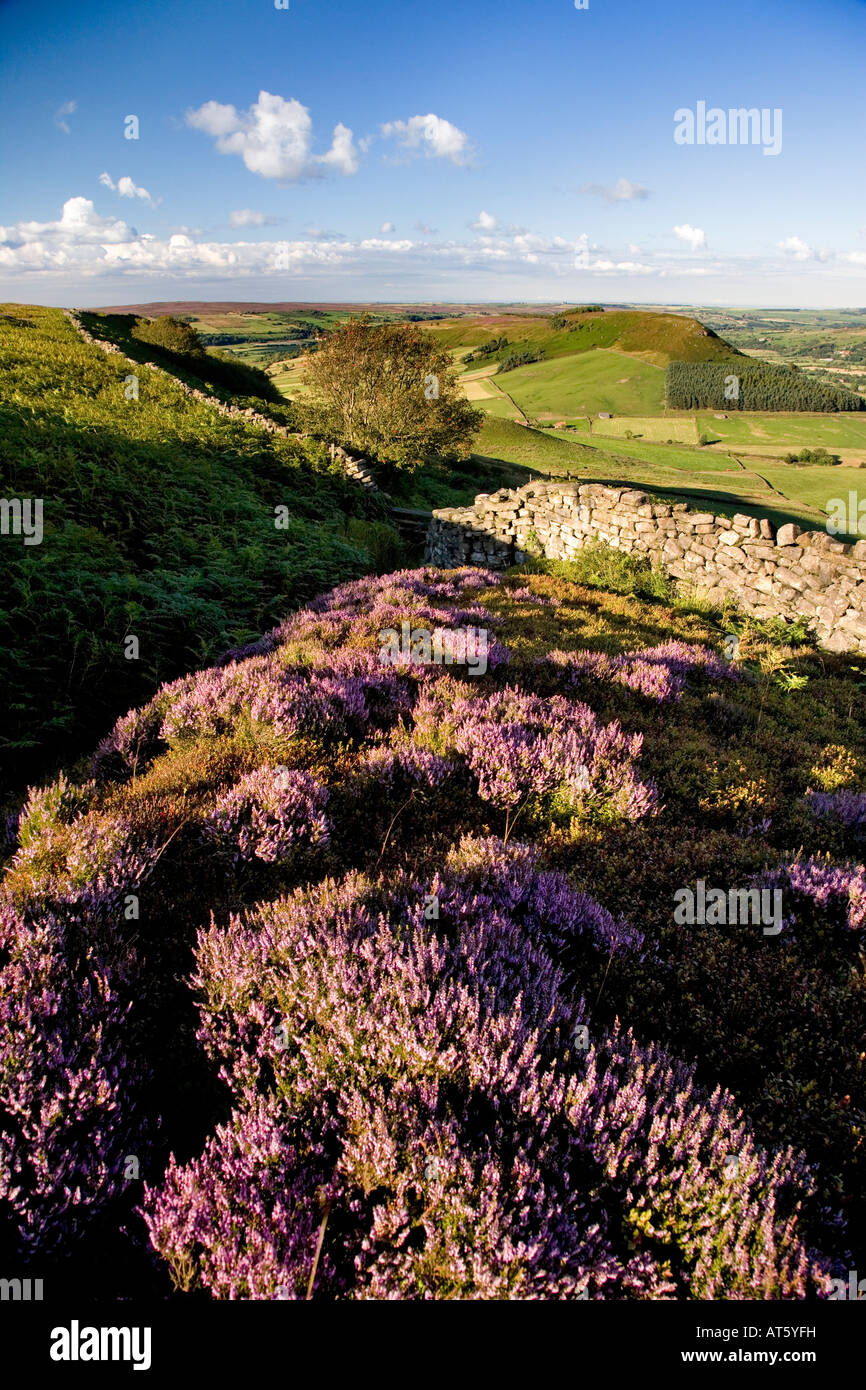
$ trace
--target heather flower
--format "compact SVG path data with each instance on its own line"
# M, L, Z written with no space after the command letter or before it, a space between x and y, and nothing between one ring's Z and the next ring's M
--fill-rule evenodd
M866 826L866 792L857 792L843 789L828 793L807 789L806 798L809 808L816 817L836 820L848 829L856 829Z
M559 607L559 600L553 597L546 597L536 593L528 585L508 590L509 598L538 606Z
M572 1003L561 971L517 916L558 911L560 885L547 885L533 907L530 859L511 853L523 886L494 871L501 907L460 895L459 875L472 874L484 890L484 862L504 864L504 846L464 844L437 882L443 920L426 924L420 902L413 908L405 889L353 876L306 890L200 934L197 954L203 1042L232 1089L236 1109L197 1161L184 1166L172 1161L161 1189L147 1188L144 1211L153 1242L184 1287L201 1286L217 1297L301 1297L313 1273L318 1234L324 1235L314 1294L327 1298L739 1298L800 1298L827 1285L824 1271L797 1234L799 1205L810 1189L810 1174L788 1150L772 1157L756 1147L729 1094L700 1092L691 1069L615 1028L582 1051L571 1043L575 1024L591 1026L582 1003ZM740 1158L734 1175L724 1163L731 1151ZM396 901L400 921L392 925L389 903Z
M251 657L269 654L276 649L277 643L273 635L269 634L257 640L238 648L232 648L217 658L214 664L218 668L248 660Z
M375 746L365 751L359 760L358 770L362 777L368 776L384 787L391 788L397 778L404 777L432 788L437 787L454 771L455 765L452 761L408 743L402 747Z
M463 756L476 777L481 798L509 811L527 798L558 794L570 808L616 818L637 819L658 813L658 795L653 783L639 780L635 766L643 744L642 734L626 735L617 721L603 726L588 706L556 697L546 700L511 687L485 696L463 697L458 687L437 684L421 696L414 712L416 735L431 740L436 751L447 752L452 747Z
M701 671L710 679L741 680L742 674L737 667L719 658L708 647L672 640L654 647L615 656L590 652L567 653L555 651L548 654L547 661L567 672L571 683L579 686L585 679L616 683L659 702L679 701L685 689L688 675L695 671Z
M182 738L225 735L232 732L258 690L273 683L271 658L266 655L252 658L240 665L236 663L222 668L208 668L162 689L164 716L159 736L166 742L175 742Z
M790 893L810 902L813 908L833 920L843 923L846 929L854 931L866 929L866 868L862 865L833 865L814 859L798 860L762 875L760 879L761 886L773 888L781 887L786 896ZM799 916L796 910L786 918L785 925L789 927L796 925Z
M132 830L124 821L113 817L79 815L71 824L51 823L44 825L38 835L19 834L20 846L12 861L16 881L35 899L72 910L101 911L104 915L116 910L123 895L144 882L158 853L155 845L138 843Z
M557 954L585 932L604 955L638 951L644 942L643 933L622 918L617 918L586 894L576 889L562 872L539 869L540 851L534 846L517 843L507 845L494 837L480 838L465 836L448 853L443 874L436 887L443 913L455 924L476 916L487 923L508 918L520 923L533 940L541 940L549 952Z
M250 703L250 715L255 722L272 726L276 733L288 737L303 733L316 737L326 736L336 739L359 738L369 730L380 731L388 728L411 709L411 686L399 673L382 667L372 653L348 650L333 661L327 671L287 670L279 680L262 687Z
M172 1157L165 1178L164 1195L147 1220L154 1249L166 1259L178 1286L188 1290L196 1278L217 1297L232 1299L304 1299L327 1191L327 1165L322 1147L313 1140L299 1150L292 1145L287 1129L275 1122L276 1101L259 1099L248 1112L235 1112L229 1124L218 1126L202 1157L183 1167ZM325 1249L321 1263L321 1279L328 1284L333 1278L331 1252ZM196 1249L197 1269L187 1252Z
M235 863L255 858L270 863L286 860L298 850L326 846L330 838L330 822L323 811L328 799L328 790L306 772L264 766L242 778L234 788L220 797L205 823L206 833L231 844Z
M140 1077L124 1048L124 1028L136 966L131 950L107 933L104 921L95 932L80 914L22 914L7 900L0 904L0 1204L10 1219L14 1243L19 1254L46 1253L60 1246L66 1250L123 1187L123 1158L131 1150L141 1152L142 1129L132 1100Z

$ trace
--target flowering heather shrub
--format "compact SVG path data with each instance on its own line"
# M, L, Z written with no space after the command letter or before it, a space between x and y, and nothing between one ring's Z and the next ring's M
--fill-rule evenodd
M416 734L444 753L452 747L462 754L478 780L479 796L501 808L512 809L525 798L557 793L571 809L631 820L656 814L659 810L656 786L639 780L635 766L643 744L642 734L625 735L618 721L603 726L588 706L557 697L546 699L511 688L469 699L438 681L417 703L414 714Z
M399 595L397 602L405 602L405 595L449 602L459 599L465 591L496 587L502 583L502 576L490 571L469 567L449 572L448 576L441 570L427 567L422 569L399 571L383 576L370 576L338 586L327 594L313 600L309 607L311 611L322 612L341 606L351 606L356 610L364 608L377 599L387 602L395 601L393 595Z
M463 590L481 589L488 587L497 587L502 583L503 575L483 569L469 567L457 570L455 582L461 585Z
M847 930L858 931L866 929L866 866L833 865L813 859L795 862L761 876L761 887L782 888L783 894L791 892L807 902L823 916L844 926ZM797 909L785 919L785 925L790 928L798 923L800 914Z
M147 1219L154 1248L167 1262L177 1285L186 1290L198 1281L220 1298L304 1298L322 1213L320 1204L337 1193L326 1181L328 1167L322 1145L313 1140L297 1151L292 1147L287 1127L281 1127L274 1114L281 1108L273 1097L255 1101L248 1111L234 1113L228 1125L218 1125L201 1158L181 1167L172 1156L165 1177L165 1198L157 1202ZM326 1248L320 1262L320 1284L334 1280L333 1260ZM247 1200L238 1202L239 1191Z
M130 1098L139 1076L124 1050L123 1033L136 961L121 941L107 940L105 926L86 935L81 915L19 914L7 899L0 906L0 1207L9 1214L21 1253L45 1252L70 1244L123 1186L123 1156L140 1150L141 1129Z
M268 634L257 640L238 648L233 648L222 654L213 664L217 667L221 667L247 660L251 657L270 654L276 647L277 643L272 635Z
M516 843L508 846L494 837L484 838L465 837L448 853L444 876L436 879L430 891L438 893L442 914L456 925L477 917L489 925L503 917L521 924L532 940L540 940L554 957L580 934L587 933L604 955L639 951L644 941L643 933L622 918L615 919L610 912L586 894L575 889L563 872L539 870L540 851L532 845Z
M46 1252L71 1243L123 1186L123 1159L131 1150L140 1153L145 1126L135 1115L132 1097L142 1071L127 1058L124 1037L126 1020L141 968L123 930L126 894L140 892L159 854L155 844L137 842L124 820L80 813L66 823L87 797L88 788L72 788L62 779L52 787L31 793L22 815L20 841L0 903L0 1203L9 1210L21 1250Z
M398 749L385 746L374 746L363 753L358 764L358 770L362 777L368 776L385 787L393 786L395 779L401 776L415 782L419 782L431 788L440 786L454 769L455 765L451 760L409 744Z
M178 694L170 697L160 734L168 741L190 736L217 736L234 731L243 720L270 726L279 736L292 737L300 733L337 738L359 737L368 729L386 728L411 707L410 686L395 673L382 669L373 653L346 649L330 656L325 670L279 666L273 657L253 657L243 664L203 671L177 684Z
M419 629L412 628L412 639L408 651L403 652L402 633L399 626L403 619L399 613L380 620L387 626L376 630L378 634L389 629L396 634L401 649L394 651L392 647L380 648L380 661L385 666L391 666L402 672L410 672L420 681L438 679L446 667L467 665L470 669L483 661L482 675L486 669L494 669L508 662L510 655L508 649L480 629L445 628L438 626L424 630L418 638ZM441 660L437 660L437 652L441 654Z
M669 641L654 647L615 656L591 652L566 653L558 651L551 652L545 660L569 672L571 684L579 685L584 678L618 683L658 702L677 701L682 697L688 675L698 669L711 679L741 680L742 674L737 667L719 658L708 647L677 641Z
M28 789L28 795L16 821L17 831L16 840L23 853L34 852L42 836L54 833L59 826L70 823L75 816L86 810L92 786L73 786L62 772L54 782L44 787L32 787Z
M212 669L166 686L150 704L121 718L94 760L97 779L126 778L163 752L152 776L123 787L57 785L31 794L0 903L0 1202L23 1252L66 1249L98 1213L119 1220L123 1157L149 1140L135 1113L142 1077L128 1059L146 1053L173 1157L141 1208L154 1247L180 1287L229 1298L305 1298L311 1275L318 1298L800 1298L828 1287L802 1228L851 1258L862 1247L861 983L856 957L866 919L866 871L840 853L788 863L763 882L783 888L788 926L779 942L709 931L674 937L663 896L694 876L747 883L788 844L834 845L843 832L810 820L801 793L809 777L811 809L859 830L851 787L862 785L861 691L826 668L819 714L771 689L710 711L682 697L694 673L719 681L741 673L689 641L641 647L659 619L620 599L614 613L545 601L486 571L417 569L345 584ZM508 687L430 666L382 667L379 632L407 620L430 631L490 626L519 653ZM514 687L555 626L561 646L616 641L633 620L632 651L620 656L550 653L565 678L550 699ZM249 873L226 875L227 853L244 865L279 864L253 882L315 877L331 864L368 866L230 916L250 895ZM495 809L505 812L504 839L520 824L581 871L550 869L536 846L465 835ZM670 808L662 822L659 790L642 774L643 738L606 719L636 707L629 688L660 702L645 717L649 754ZM201 1051L177 994L192 931L199 929L195 972ZM150 896L150 927L124 924L124 905L173 839ZM503 614L508 638L476 599L493 586L545 606ZM808 1149L816 1177L789 1148L763 1153L725 1085L737 1093L763 1138ZM599 678L602 721L572 684ZM700 1056L706 1090L674 1055ZM149 975L125 943L147 946ZM738 835L711 828L724 815ZM590 1019L582 994L605 1011Z
M194 1164L170 1164L162 1189L146 1189L145 1214L153 1243L186 1288L200 1284L217 1297L302 1297L313 1271L315 1243L327 1217L315 1288L320 1296L352 1298L539 1298L798 1297L826 1281L797 1234L799 1201L809 1188L809 1174L788 1151L771 1158L755 1147L727 1093L700 1094L691 1069L615 1030L582 1053L571 1046L571 1029L586 1016L564 991L563 977L541 944L503 907L492 920L481 901L448 899L449 868L440 885L461 930L425 926L418 904L401 926L389 925L389 901L406 894L352 875L339 884L332 881L199 934L197 986L202 996L202 1039L232 1089L237 1109ZM451 863L458 875L506 857L502 846L467 845Z
M829 793L816 791L809 789L806 793L807 802L812 813L817 817L824 817L838 821L846 827L851 829L866 826L866 792L856 792L844 789Z
M104 918L116 913L125 894L145 881L158 852L154 844L137 844L129 826L121 819L81 815L69 825L46 824L38 836L20 836L21 846L12 861L15 881L34 900L66 908L66 914L100 913Z
M395 671L382 667L374 654L349 649L333 658L327 671L288 670L278 679L261 685L250 705L250 715L255 722L270 725L278 735L289 737L302 733L317 737L326 736L335 739L361 738L366 732L386 730L411 709L411 685Z
M457 608L460 598L482 587L493 587L502 577L475 570L456 571L453 578L445 579L439 570L418 570L377 577L373 576L346 584L313 601L307 610L294 616L276 630L274 637L281 644L309 643L319 637L328 647L333 647L335 634L339 629L339 641L354 644L374 642L383 628L398 627L405 619L417 626L432 628L445 626L494 626L502 621L477 604Z
M166 742L175 742L182 738L224 735L232 731L259 688L268 684L271 671L270 657L264 656L222 668L207 668L166 687L160 693L164 700L164 714L159 736Z
M269 863L285 860L298 851L329 844L330 824L324 810L328 797L328 790L306 772L263 767L243 777L233 789L220 797L205 824L206 833L232 844L234 862L247 861L254 857Z
M378 663L379 632L408 620L434 631L464 626L491 627L502 621L477 604L453 608L463 593L498 583L501 577L474 570L461 571L447 580L436 570L418 570L362 579L341 586L319 598L258 641L225 653L215 665L166 685L149 704L122 717L96 751L92 769L99 780L135 773L151 761L162 745L193 738L228 736L251 722L269 725L279 736L292 737L301 732L338 739L360 737L370 728L385 729L410 708L412 687ZM494 668L509 658L501 643L488 642L487 667ZM438 675L439 668L419 666L412 672L423 679Z
M161 730L164 714L163 691L141 708L131 710L117 721L112 731L98 746L92 761L92 774L99 781L135 773L151 761L162 745Z

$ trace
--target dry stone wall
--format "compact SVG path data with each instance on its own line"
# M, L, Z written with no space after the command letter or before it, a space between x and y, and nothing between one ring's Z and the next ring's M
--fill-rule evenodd
M499 570L524 561L531 552L568 561L587 542L602 541L625 552L645 556L675 578L695 585L714 602L733 598L742 610L760 618L808 618L825 650L866 653L866 540L844 545L822 531L803 531L793 523L776 528L769 520L740 515L729 518L692 510L685 504L661 504L642 491L595 484L534 483L518 490L478 495L472 507L435 510L426 541L425 562L445 567L473 564Z

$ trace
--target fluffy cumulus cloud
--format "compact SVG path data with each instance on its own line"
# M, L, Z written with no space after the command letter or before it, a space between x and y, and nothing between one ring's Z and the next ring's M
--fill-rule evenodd
M154 200L148 190L135 184L131 177L123 176L115 183L107 172L99 174L99 183L123 197L130 198L135 198L146 202L152 206L156 206L159 200Z
M103 263L109 248L130 243L136 239L136 235L128 225L120 219L99 217L96 212L92 201L83 197L72 197L64 203L60 219L53 222L22 221L12 226L0 226L0 265L11 269L28 270L45 270L78 268L89 274Z
M624 178L618 178L612 187L598 184L584 184L579 191L582 193L597 196L611 203L639 200L644 200L650 196L650 190L644 186Z
M395 230L395 226L391 221L386 221L381 226L380 231L382 235L387 235L392 234Z
M799 236L793 235L776 244L778 248L796 261L812 261L825 262L832 259L834 253L812 247ZM847 256L846 260L852 261L852 256ZM858 253L853 253L854 258ZM857 263L856 258L852 263Z
M289 100L262 90L256 102L246 111L239 111L233 106L210 101L186 114L187 125L213 137L220 153L240 156L248 169L262 177L285 182L294 182L319 175L329 168L345 175L355 174L359 166L360 154L354 143L352 131L340 122L335 128L330 149L324 154L312 154L313 128L309 110L294 98Z
M704 230L687 224L681 224L673 228L674 235L680 240L690 246L692 250L702 249L706 247L706 235Z
M797 260L807 260L811 258L813 254L812 250L808 244L800 238L796 236L791 236L778 243L778 249L790 254Z
M497 225L497 219L486 211L482 210L479 215L478 220L472 224L474 230L485 233L490 233L494 231Z
M427 156L447 159L457 165L465 164L470 156L469 137L449 121L431 113L425 116L417 115L406 121L393 121L381 125L381 134L386 139L395 139L401 148L413 152L419 152L423 149Z

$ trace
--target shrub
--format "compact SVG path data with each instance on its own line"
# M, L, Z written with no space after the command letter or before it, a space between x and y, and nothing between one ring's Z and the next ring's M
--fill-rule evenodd
M146 1190L145 1213L153 1244L183 1288L202 1288L221 1298L558 1298L797 1298L828 1285L825 1269L805 1248L798 1232L798 1207L809 1189L809 1173L790 1152L771 1157L755 1145L730 1096L718 1089L709 1097L695 1085L693 1071L616 1027L581 1050L574 1029L592 1026L582 1002L570 1003L547 947L548 927L561 914L573 939L593 917L590 902L566 914L512 849L516 883L501 845L468 841L453 853L436 884L442 915L431 930L418 903L425 885L371 883L356 876L295 894L281 904L200 934L197 956L203 1042L231 1086L236 1110L192 1163L171 1162L163 1185ZM467 871L483 895L465 888Z

